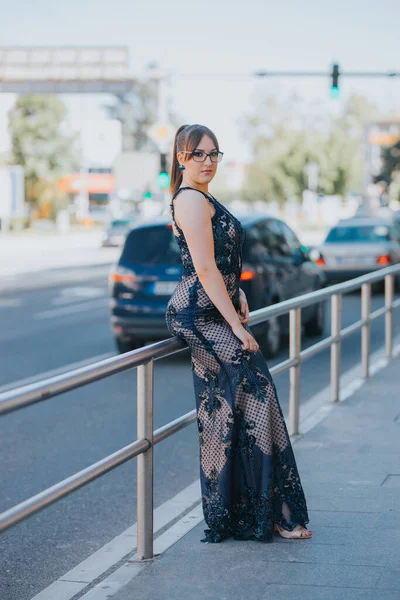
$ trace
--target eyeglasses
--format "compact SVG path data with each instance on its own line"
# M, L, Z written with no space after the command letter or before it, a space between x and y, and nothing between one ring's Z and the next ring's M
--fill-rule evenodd
M211 161L211 162L216 163L221 161L223 157L224 152L214 151L210 152L212 153L207 153L203 151L194 151L192 152L188 151L183 151L183 153L187 153L192 155L193 160L196 162L205 162L207 156L209 156Z

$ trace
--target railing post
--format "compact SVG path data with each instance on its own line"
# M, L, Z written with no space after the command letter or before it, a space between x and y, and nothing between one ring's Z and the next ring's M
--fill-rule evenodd
M363 323L362 327L361 336L362 373L362 377L365 379L369 378L370 349L370 330L371 324L370 320L371 304L371 284L367 283L362 285L362 305L361 309Z
M152 358L148 363L138 366L137 371L137 438L140 439L146 438L151 444L148 450L137 457L137 533L138 537L137 550L137 559L141 560L153 558L153 428L153 370L154 362Z
M392 360L393 342L393 309L394 287L394 275L385 275L385 306L387 309L385 316L385 340L386 356L388 360Z
M338 338L337 341L333 342L331 346L331 402L339 402L340 396L340 378L341 356L341 333L342 311L342 294L334 294L331 298L331 336Z
M290 387L289 410L289 435L297 435L299 432L299 413L300 391L300 363L301 341L301 308L298 308L290 310L290 346L289 359L295 359L299 362L294 366L290 367Z

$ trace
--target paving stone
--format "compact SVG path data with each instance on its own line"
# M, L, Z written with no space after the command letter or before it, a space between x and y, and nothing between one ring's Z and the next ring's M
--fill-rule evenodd
M317 587L305 585L280 585L272 584L267 587L265 591L257 600L372 600L375 598L373 590L357 589L353 588L331 587L319 586ZM385 600L395 600L395 598L391 599L385 597Z
M400 564L398 568L386 568L383 572L381 577L377 585L378 589L392 590L396 590L400 591ZM400 599L400 593L399 594Z

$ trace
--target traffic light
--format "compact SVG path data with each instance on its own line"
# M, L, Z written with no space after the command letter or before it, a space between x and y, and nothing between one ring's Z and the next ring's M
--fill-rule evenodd
M169 187L170 183L170 177L168 172L167 169L166 154L164 153L160 153L160 171L157 177L157 183L160 188L161 189L165 189Z
M162 189L167 189L170 184L170 178L168 173L166 172L160 172L157 177L157 183L161 190Z
M332 98L338 98L340 94L339 89L339 67L338 63L333 65L332 74L332 81L330 94Z

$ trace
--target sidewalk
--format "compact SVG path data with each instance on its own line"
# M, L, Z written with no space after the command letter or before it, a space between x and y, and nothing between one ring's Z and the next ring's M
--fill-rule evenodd
M94 599L108 597L114 600L325 600L400 600L400 426L399 359L395 359L347 400L335 406L325 419L303 436L294 441L294 450L307 501L313 538L309 540L284 540L276 535L272 544L227 540L220 544L200 544L205 526L203 521L153 561L142 565L137 575L115 594L97 596L94 589L87 596ZM138 566L130 563L132 571Z

